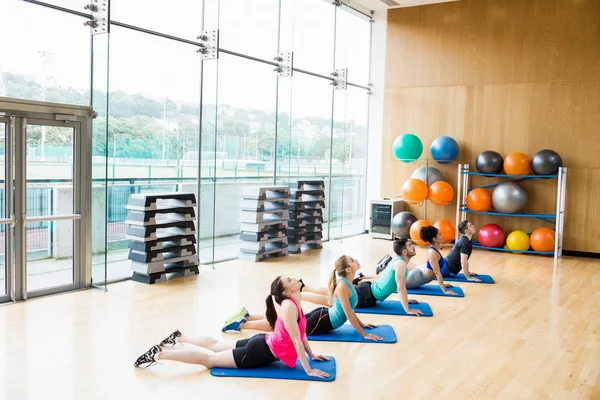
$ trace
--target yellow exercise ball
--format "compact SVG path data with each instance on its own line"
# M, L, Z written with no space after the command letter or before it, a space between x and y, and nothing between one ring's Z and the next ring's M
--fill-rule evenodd
M506 245L509 250L515 250L524 251L529 249L530 245L529 237L526 232L520 231L512 231L508 236L506 240Z

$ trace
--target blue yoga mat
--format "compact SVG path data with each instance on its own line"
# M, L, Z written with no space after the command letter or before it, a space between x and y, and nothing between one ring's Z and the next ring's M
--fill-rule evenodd
M476 282L470 281L466 279L464 274L460 273L462 274L453 275L455 276L443 277L444 281L453 281L458 282L473 283L494 284L495 282L493 278L490 275L480 274L477 275L477 278L481 280L481 282Z
M416 317L416 315L410 315L406 313L400 301L387 300L383 302L377 302L377 305L374 307L360 308L355 308L355 313L370 314L398 315L401 316L411 316ZM409 304L409 307L412 308L417 309L423 312L422 317L430 317L434 315L428 303L421 303L415 304Z
M336 374L336 362L334 357L328 356L331 361L316 361L308 360L311 367L326 372L331 375L327 378L320 378L307 375L298 360L294 368L290 368L280 361L275 362L261 368L247 369L223 368L214 368L210 370L211 375L218 377L264 378L271 379L301 380L330 382L335 380Z
M375 328L369 329L365 329L365 332L369 334L374 334L383 338L383 340L375 341L363 338L354 328L351 324L347 323L340 327L326 334L318 335L309 335L307 340L311 341L349 342L374 343L396 343L397 339L394 329L388 325L380 325Z
M438 285L424 285L420 287L415 289L407 289L407 294L418 295L440 296L451 297L465 297L463 290L459 287L453 286L450 290L454 291L457 295L453 295L444 293Z

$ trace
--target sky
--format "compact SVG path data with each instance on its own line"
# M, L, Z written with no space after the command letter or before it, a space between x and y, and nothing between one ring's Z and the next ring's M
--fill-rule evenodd
M202 28L202 14L204 6L206 29L219 28L221 48L269 60L277 55L279 0L204 0L169 0L169 6L162 0L112 0L111 19L195 41ZM82 25L85 19L17 0L0 0L0 15L15 17L1 19L0 37L18 37L17 41L3 41L3 50L0 56L0 71L34 75L40 83L48 76L54 76L57 84L82 89L89 87L90 71L90 43L89 28ZM365 85L368 81L370 23L339 9L338 15L329 0L282 0L280 47L283 51L294 50L295 67L327 75L334 69L334 37L338 37L335 55L335 67L349 67L349 81ZM122 90L128 93L139 93L155 98L167 97L181 102L199 102L201 61L194 46L113 26L110 39L110 90ZM206 102L226 103L233 107L262 109L268 112L276 111L276 77L271 66L221 53L219 60L205 61L204 96ZM331 87L328 81L297 73L290 83L280 79L280 106L290 108L295 116L320 116L328 119L331 112ZM366 115L364 91L351 90L346 93L336 92L336 115L340 106L349 115ZM87 0L45 0L51 3L81 11ZM96 60L103 60L105 56L105 37L96 37ZM337 33L334 23L337 17Z

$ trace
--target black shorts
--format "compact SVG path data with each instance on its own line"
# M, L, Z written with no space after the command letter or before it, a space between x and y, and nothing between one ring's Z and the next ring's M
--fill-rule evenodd
M305 315L307 320L306 333L308 335L319 335L324 334L330 332L334 329L331 323L329 316L329 309L326 307L322 307L316 309Z
M261 367L277 361L276 357L272 353L265 339L267 334L258 334L247 339L237 341L235 350L233 348L233 355L236 366L240 369L249 369Z
M376 305L377 301L373 294L371 290L371 286L372 282L364 282L359 285L355 286L356 291L358 296L358 302L356 308L364 308L373 307Z

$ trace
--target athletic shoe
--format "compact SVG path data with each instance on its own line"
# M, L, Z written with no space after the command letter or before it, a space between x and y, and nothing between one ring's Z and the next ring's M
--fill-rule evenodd
M134 366L139 367L147 368L155 365L158 361L157 362L158 354L163 350L157 345L153 345L148 351L143 354L135 361Z
M378 263L376 269L376 274L379 274L387 267L389 263L392 259L392 257L386 254Z
M222 332L233 331L241 331L241 327L240 326L241 324L246 322L246 318L242 318L239 320L228 320L224 325L222 329Z
M225 324L227 324L233 321L238 321L249 316L250 315L246 307L242 307L239 311L235 313L228 318L227 319Z
M181 333L179 330L175 330L170 334L163 340L160 342L159 346L164 347L169 346L173 347L174 346L179 342L179 338L181 337Z

